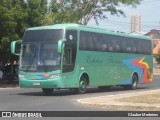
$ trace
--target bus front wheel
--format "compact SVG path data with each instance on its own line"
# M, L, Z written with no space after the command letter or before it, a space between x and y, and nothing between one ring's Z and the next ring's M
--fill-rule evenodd
M79 88L76 88L76 92L80 94L84 94L85 93L87 89L87 84L88 86L87 81L87 79L86 78L82 76L79 82Z
M52 94L54 89L50 88L42 88L43 93L47 95L51 95Z

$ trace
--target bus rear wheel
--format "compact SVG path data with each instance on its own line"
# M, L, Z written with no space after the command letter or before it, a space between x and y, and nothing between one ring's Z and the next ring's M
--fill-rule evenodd
M47 95L51 95L52 94L54 89L50 88L42 88L43 93Z
M133 75L132 77L132 81L131 88L133 90L137 89L138 79L137 75Z
M125 88L126 89L136 90L137 89L138 81L138 77L135 73L132 77L132 84L130 85L126 85Z
M82 94L86 93L88 82L87 84L87 79L86 78L82 76L79 82L79 88L76 88L76 91L78 94Z

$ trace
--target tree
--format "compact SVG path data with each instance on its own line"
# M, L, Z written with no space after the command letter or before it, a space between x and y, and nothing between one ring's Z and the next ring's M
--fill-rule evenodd
M156 44L153 44L152 48L155 48L156 46Z
M160 64L160 50L159 50L156 56L155 57L155 58L158 64L159 62Z
M10 51L10 45L11 41L21 39L23 35L25 30L29 27L39 26L44 25L44 18L48 11L48 4L47 0L1 0L0 5L0 29L0 59L10 59L11 56Z
M48 4L47 0L26 0L28 13L27 23L29 26L30 27L40 26L44 24L43 19L44 21L44 18L48 11L48 7L47 4Z
M13 11L14 21L16 24L15 28L13 29L15 29L14 32L20 37L18 38L22 38L24 32L29 25L28 25L26 21L27 21L28 16L27 5L25 1L23 0L13 0L12 7L13 5L12 13Z
M0 7L0 29L1 27L0 32L0 50L1 58L5 59L6 58L10 56L8 53L9 51L9 46L11 39L13 39L17 37L16 33L15 35L14 32L15 29L14 29L16 26L16 22L14 20L14 15L12 9L13 11L12 2L13 1L7 0L1 0Z
M123 5L130 5L134 7L139 4L143 0L51 0L50 7L51 16L52 16L54 24L55 23L62 23L71 22L78 23L86 25L92 17L95 21L97 25L98 24L98 20L101 19L107 19L107 14L105 13L109 13L113 15L121 15L125 16L125 12L118 8L118 6Z
M125 16L124 12L116 7L123 4L126 5L130 5L135 6L139 4L142 0L50 0L50 4L48 6L48 0L1 0L0 5L0 37L0 57L4 59L8 59L10 56L10 44L12 40L14 40L21 39L23 35L26 28L31 27L39 26L56 23L78 23L86 25L91 18L94 18L97 24L99 19L106 19L107 17L107 12L113 15L121 15Z

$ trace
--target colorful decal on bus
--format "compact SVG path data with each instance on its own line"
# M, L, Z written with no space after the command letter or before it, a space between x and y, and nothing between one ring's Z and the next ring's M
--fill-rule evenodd
M126 60L123 61L123 64L127 65L131 70L138 73L139 81L139 83L147 83L151 82L153 77L152 78L153 74L152 76L151 73L149 66L146 62L144 62L145 57L141 57L143 58L134 58ZM132 78L129 79L124 81L123 83L128 84L130 84Z
M132 65L133 64L138 67L142 69L142 78L140 79L141 83L147 83L152 81L152 79L151 75L152 77L149 66L146 62L144 62L145 57L142 58L138 59L134 61L132 61Z
M47 74L40 74L42 75L38 75L40 76L42 80L45 80L49 78L49 75Z

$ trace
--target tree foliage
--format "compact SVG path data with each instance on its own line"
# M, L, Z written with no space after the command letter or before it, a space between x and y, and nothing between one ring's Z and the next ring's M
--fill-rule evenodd
M160 64L160 50L159 50L156 56L155 57L155 58L158 64L159 62Z
M47 14L48 11L47 0L1 0L0 5L0 29L0 59L9 59L11 55L10 54L10 45L11 41L19 39L21 39L23 35L26 28L31 27L43 25L43 23L44 15Z
M31 27L46 25L60 23L77 23L86 25L92 17L96 21L97 25L99 19L106 19L107 17L107 13L109 13L113 15L121 15L125 16L124 12L119 8L117 8L121 5L130 5L135 6L139 4L142 0L1 0L0 5L0 37L0 59L5 59L10 57L10 49L9 51L11 41L14 40L21 39L23 35L26 28ZM47 2L50 1L50 3Z
M54 23L60 23L73 22L82 24L86 25L92 17L98 25L98 20L101 19L106 19L107 17L107 13L109 13L112 15L121 15L125 16L125 13L119 8L118 7L122 5L130 5L134 7L139 4L143 0L51 0L50 8L52 15L50 14L53 19Z

